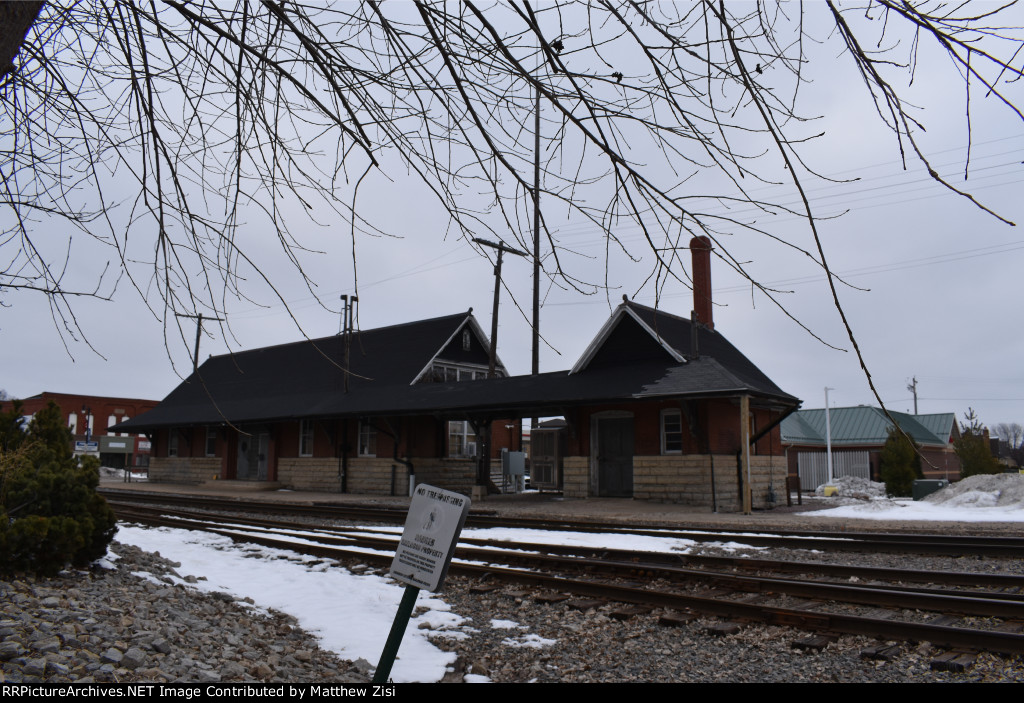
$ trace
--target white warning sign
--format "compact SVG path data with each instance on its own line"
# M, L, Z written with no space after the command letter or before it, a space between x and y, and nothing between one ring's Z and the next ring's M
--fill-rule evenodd
M391 576L405 584L434 592L441 589L454 549L468 513L471 501L466 496L422 483L415 489L402 536L390 569Z

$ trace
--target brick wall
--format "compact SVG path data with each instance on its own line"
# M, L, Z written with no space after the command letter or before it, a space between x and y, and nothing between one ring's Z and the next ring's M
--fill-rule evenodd
M349 458L348 469L347 489L349 493L362 494L408 496L408 472L405 465L390 458L369 457ZM392 494L392 485L394 489Z
M713 502L711 479L712 458L705 455L634 456L633 473L633 499L711 507ZM770 508L775 504L769 501L769 490L774 491L776 503L784 498L787 469L785 457L751 456L752 504L754 508ZM713 459L715 483L714 501L720 511L737 511L743 509L737 482L736 459L734 455L715 455ZM589 496L589 457L565 457L563 472L564 496L581 498Z
M313 457L283 457L278 459L277 472L278 482L285 486L294 490L334 493L340 492L341 484L339 473L339 462L337 458Z
M426 458L413 460L417 485L424 483L469 496L472 492L472 488L475 483L476 469L476 461L472 459L434 459Z
M564 497L582 498L587 497L589 480L589 457L581 456L572 456L563 458L563 493Z
M202 482L219 478L221 470L221 459L217 457L208 458L202 457L151 457L148 472L149 481L190 484L198 484Z

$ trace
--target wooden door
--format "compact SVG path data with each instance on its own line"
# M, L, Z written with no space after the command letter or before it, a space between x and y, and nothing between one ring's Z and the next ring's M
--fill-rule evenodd
M604 497L633 497L633 464L634 444L633 417L621 417L619 418L602 418L597 421L597 445L598 495Z
M239 432L236 479L247 480L266 481L268 476L269 433L257 431Z

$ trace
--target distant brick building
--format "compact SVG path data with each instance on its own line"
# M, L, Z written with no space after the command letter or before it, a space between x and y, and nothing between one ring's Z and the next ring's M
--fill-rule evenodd
M124 433L109 433L107 428L135 417L156 407L159 401L151 400L48 392L44 392L21 400L23 414L27 417L33 416L52 401L59 407L73 436L74 442L73 448L76 454L90 454L99 457L102 465L117 468L128 466L147 467L152 443L144 436L138 437Z

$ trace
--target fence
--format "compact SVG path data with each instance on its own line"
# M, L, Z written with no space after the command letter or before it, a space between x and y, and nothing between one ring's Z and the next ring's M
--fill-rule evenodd
M798 466L801 489L805 491L814 491L818 486L827 482L828 477L826 452L799 452L798 457ZM833 478L848 476L858 477L870 480L870 468L869 451L832 451Z

